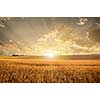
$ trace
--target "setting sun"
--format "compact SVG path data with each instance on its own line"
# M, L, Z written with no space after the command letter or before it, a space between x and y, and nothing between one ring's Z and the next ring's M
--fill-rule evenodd
M51 52L49 52L44 55L47 56L49 58L54 58L55 57L55 53Z

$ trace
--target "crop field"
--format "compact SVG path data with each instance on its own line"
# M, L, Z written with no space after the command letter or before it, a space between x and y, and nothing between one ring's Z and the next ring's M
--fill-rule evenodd
M0 57L0 82L7 83L99 83L100 81L100 60L72 60L54 59L32 59L32 57L27 58L23 57Z

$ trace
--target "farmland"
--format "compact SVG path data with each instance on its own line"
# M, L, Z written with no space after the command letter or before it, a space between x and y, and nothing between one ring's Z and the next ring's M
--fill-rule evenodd
M92 83L99 83L100 81L100 60L73 60L55 59L34 59L31 57L0 57L0 82L7 83Z

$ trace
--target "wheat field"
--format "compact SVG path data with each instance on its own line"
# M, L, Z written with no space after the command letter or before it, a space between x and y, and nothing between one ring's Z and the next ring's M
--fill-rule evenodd
M100 61L98 60L53 60L47 59L47 60L27 58L10 58L12 59L5 57L7 58L0 58L0 82L3 83L99 83L100 81Z

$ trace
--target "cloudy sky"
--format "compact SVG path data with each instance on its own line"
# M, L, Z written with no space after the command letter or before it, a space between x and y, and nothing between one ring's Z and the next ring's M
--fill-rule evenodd
M0 55L10 55L14 54L31 55L41 55L45 54L49 52L52 52L59 55L76 54L100 54L100 18L90 17L87 18L85 17L43 17L2 17L0 19Z

